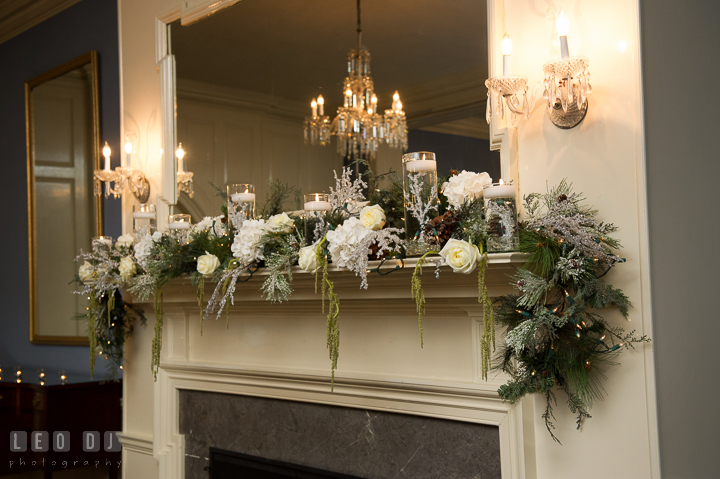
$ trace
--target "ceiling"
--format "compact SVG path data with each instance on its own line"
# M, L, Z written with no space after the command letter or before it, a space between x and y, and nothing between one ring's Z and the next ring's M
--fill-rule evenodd
M341 100L342 84L347 72L347 55L356 44L356 0L243 0L237 4L189 26L182 26L177 22L171 26L171 47L177 63L177 77L266 94L306 103L321 93L326 98L326 112L333 112ZM393 91L399 90L402 98L404 88L415 93L425 83L432 85L434 92L443 78L466 77L469 70L474 71L478 88L483 88L487 70L486 4L484 0L362 0L363 43L372 54L372 72L380 108L389 108ZM484 100L484 92L482 98L472 97L468 102Z

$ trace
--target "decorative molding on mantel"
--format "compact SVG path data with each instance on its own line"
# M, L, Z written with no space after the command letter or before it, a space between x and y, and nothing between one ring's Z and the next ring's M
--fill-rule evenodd
M381 265L379 261L371 261L367 264L369 269L379 268L385 274L368 273L368 290L360 289L360 278L350 271L329 264L329 273L343 304L351 305L350 301L365 301L372 299L411 300L410 280L418 258L409 258L404 260L404 268L394 270L401 260L389 260ZM426 299L446 299L448 304L458 308L475 308L483 311L477 301L477 271L470 274L453 273L449 266L441 266L439 279L435 277L436 265L432 263L439 256L429 256L423 268L422 280ZM495 297L511 293L513 291L510 279L516 268L527 262L527 255L522 253L495 253L488 255L488 265L486 270L485 279L490 296ZM292 269L294 293L289 302L271 306L279 310L290 306L296 314L302 311L301 301L316 303L320 298L315 287L316 281L315 274L306 272L297 266ZM168 305L174 303L189 303L197 305L195 290L189 278L178 278L171 281L163 287L164 304ZM268 273L263 269L254 274L247 283L254 285L248 289L242 282L238 282L234 301L243 303L246 308L248 303L260 303L259 308L264 308L266 302L256 287ZM205 298L209 298L216 285L206 280Z
M123 449L130 452L153 456L153 441L152 437L145 437L122 433L120 438Z
M3 2L0 6L0 36L0 44L5 42L41 23L75 4L80 2L80 0L25 0L23 1L9 1Z

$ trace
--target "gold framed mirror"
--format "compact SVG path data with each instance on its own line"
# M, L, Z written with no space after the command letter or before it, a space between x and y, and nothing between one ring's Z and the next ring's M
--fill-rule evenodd
M86 306L86 298L73 293L76 288L71 282L77 275L77 265L74 260L79 250L90 250L91 238L103 232L102 198L93 195L93 171L100 168L100 118L98 57L96 50L83 55L25 82L27 144L30 332L30 342L38 344L73 345L88 345L84 323L77 320L77 316Z

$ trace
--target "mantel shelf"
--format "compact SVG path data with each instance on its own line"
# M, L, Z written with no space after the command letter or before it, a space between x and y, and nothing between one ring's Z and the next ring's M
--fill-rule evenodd
M401 260L371 261L367 264L369 269L379 269L380 274L373 272L368 274L369 287L366 291L360 288L361 279L350 271L330 265L328 270L330 279L334 282L334 290L342 300L395 299L411 299L410 281L419 258L403 259L404 267L399 267ZM478 298L477 269L471 274L454 274L448 265L442 266L439 278L435 277L436 262L440 256L428 256L424 265L422 279L426 298ZM499 296L512 292L510 277L516 268L527 261L528 255L521 253L496 253L488 255L488 265L486 271L485 280L490 296ZM292 270L294 292L289 301L295 304L299 301L320 301L319 290L316 294L316 274L309 273L296 266ZM178 278L171 281L163 287L164 303L197 303L196 289L188 278ZM259 288L267 273L264 269L253 274L251 278L237 284L234 296L235 303L266 302ZM212 296L216 283L205 281L204 302Z

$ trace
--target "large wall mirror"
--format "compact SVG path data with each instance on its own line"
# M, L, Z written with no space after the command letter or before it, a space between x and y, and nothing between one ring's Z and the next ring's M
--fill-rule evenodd
M93 170L100 168L100 132L97 52L92 51L26 82L26 101L28 174L30 297L30 342L44 344L88 344L84 323L76 319L86 306L86 298L73 293L77 287L70 283L77 273L77 266L74 259L80 250L90 250L92 236L102 235L102 199L93 195Z
M254 183L261 203L269 180L278 179L297 187L302 193L325 192L334 185L333 170L339 170L347 159L337 152L334 137L328 146L304 145L302 120L311 114L311 99L323 95L325 114L333 118L342 103L349 51L357 45L357 0L245 0L185 27L178 21L169 26L170 50L176 61L177 140L185 148L184 169L194 173L194 198L179 192L176 212L192 213L194 222L206 216L219 214L221 203L210 183L223 187L230 183ZM484 84L488 72L487 11L485 0L458 0L451 2L420 0L361 0L362 43L371 54L372 75L380 113L391 106L394 91L398 91L408 120L408 151L432 151L437 154L439 174L446 174L450 169L486 171L496 180L500 175L500 154L490 150L488 125L485 120L486 90ZM383 145L370 163L375 172L401 171L402 150ZM291 197L285 207L286 211L302 207Z

